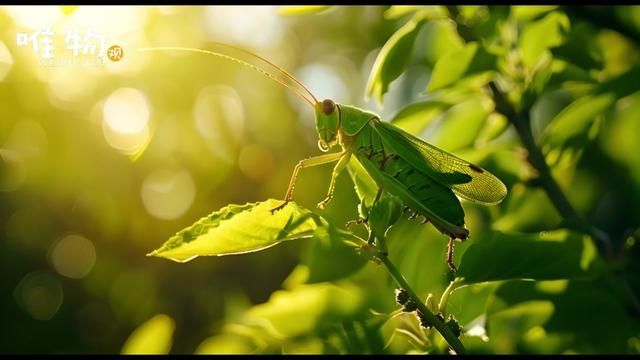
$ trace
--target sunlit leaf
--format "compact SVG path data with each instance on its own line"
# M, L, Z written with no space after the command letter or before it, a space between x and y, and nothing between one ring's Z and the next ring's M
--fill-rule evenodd
M414 5L393 5L388 8L384 13L384 18L390 20L397 19L405 15L414 13L419 10L422 6Z
M544 190L538 187L526 187L522 184L516 184L510 190L508 195L504 203L504 215L494 221L492 225L495 230L506 232L516 231L519 232L529 232L542 231L546 229L552 228L562 221L562 219L548 197Z
M172 339L175 327L173 319L166 315L162 314L158 314L138 327L129 337L123 346L121 353L124 354L168 354L172 345Z
M316 283L318 284L302 285L288 291L281 290L274 292L266 303L256 305L246 313L243 323L257 325L271 332L273 336L280 338L290 338L333 327L343 320L350 319L357 315L362 309L364 299L359 289L349 286L339 286L327 283Z
M477 97L476 97L451 107L443 116L440 125L435 133L430 139L434 146L440 147L450 152L471 146L476 140L482 130L490 111L485 103Z
M299 6L283 6L279 8L278 13L281 15L304 15L321 13L329 10L333 6L309 5L303 5Z
M377 56L371 71L367 85L366 96L367 100L372 94L381 105L383 96L386 93L391 82L400 76L409 63L415 40L422 25L426 20L425 15L418 14L409 21L394 33L385 44L380 51Z
M265 249L285 241L312 237L318 225L324 225L326 222L309 211L291 202L282 209L272 214L271 210L282 204L282 200L271 199L258 203L250 203L243 205L230 205L201 219L193 225L179 232L168 240L163 246L148 255L161 257L180 262L186 262L198 256L214 256L248 253Z
M427 92L433 92L445 88L466 77L474 76L480 75L488 71L495 70L497 58L495 55L488 52L476 42L469 42L462 49L451 52L439 59L435 65L430 82L427 88Z
M477 143L483 144L490 141L495 139L503 134L508 129L510 124L505 116L501 114L497 113L491 113L487 118L485 125L481 130L476 140Z
M511 10L515 18L520 21L528 21L557 8L557 5L546 5L548 6L537 5L533 6L529 5L524 6L522 5L518 5L516 6L511 6Z
M391 122L395 125L412 134L417 135L421 133L447 109L449 105L441 101L435 100L428 100L420 102L414 103L402 109L399 113L395 115Z
M393 5L386 10L384 14L384 18L391 20L400 18L405 15L414 13L418 11L426 16L431 19L435 18L444 17L448 14L443 6L433 5L420 6L414 5Z
M224 333L219 335L213 336L206 339L199 345L194 354L245 354L252 353L255 349L255 345L246 337L234 334L226 334Z
M480 238L468 248L463 257L456 276L462 278L464 283L468 284L489 281L516 279L551 280L573 278L585 278L589 276L589 266L595 258L596 250L592 242L586 236L582 236L563 230L533 234L509 234L496 232L485 238Z
M615 97L611 94L604 94L600 95L591 95L580 98L569 105L552 120L546 130L546 134L544 142L553 146L562 145L570 139L578 135L588 131L595 117L602 113L614 103Z
M464 46L464 42L457 32L456 27L451 21L437 20L427 22L424 27L424 41L426 45L425 48L425 57L428 64L432 66L442 57L451 52L462 49Z
M530 23L525 26L519 39L519 44L522 60L525 65L530 68L534 67L538 62L541 56L550 48L556 47L562 44L565 38L565 34L569 29L569 19L564 13L556 12L551 12L540 20Z

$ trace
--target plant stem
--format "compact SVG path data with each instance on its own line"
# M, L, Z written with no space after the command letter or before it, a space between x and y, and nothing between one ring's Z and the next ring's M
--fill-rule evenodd
M529 107L517 111L498 87L492 80L488 85L492 93L496 111L504 115L514 127L523 145L528 152L528 161L535 168L539 175L539 180L548 197L563 218L567 225L589 234L601 254L608 260L612 260L614 256L613 244L609 235L595 226L590 224L580 217L568 200L563 191L552 176L551 171L542 152L535 142L528 117ZM636 315L640 314L640 302L626 279L616 276L608 264L605 268L606 275L612 282L614 286L628 301ZM456 6L447 6L451 18L457 27L460 35L466 42L478 40L471 28L455 20L460 13ZM618 27L613 29L627 36L633 40L638 40L638 36L632 36ZM576 6L570 9L575 16ZM583 10L579 15L586 16Z
M410 286L406 280L387 256L381 254L377 256L389 273L394 279L400 287L407 291L412 300L417 304L419 310L424 316L436 329L443 337L452 349L458 354L464 354L466 351L462 343L453 333L446 324L438 319L426 306L421 300Z
M441 297L440 301L438 305L438 312L440 312L444 317L445 313L445 308L450 294L456 289L458 284L461 280L461 278L455 278L454 280L450 282L450 283L443 293Z
M561 188L551 175L551 171L541 151L535 142L528 119L516 111L506 98L504 94L499 90L496 84L493 81L488 84L493 94L494 101L496 105L496 111L504 115L514 127L528 153L528 160L538 173L538 178L542 187L544 188L550 200L568 225L575 227L589 234L592 238L602 253L608 258L613 257L613 249L610 238L603 232L589 224L580 217L569 202Z

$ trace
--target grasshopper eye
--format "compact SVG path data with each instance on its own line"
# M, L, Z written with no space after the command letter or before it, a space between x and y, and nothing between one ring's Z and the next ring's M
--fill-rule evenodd
M324 99L322 103L322 109L325 115L329 115L333 113L335 109L335 104L332 100L328 99Z

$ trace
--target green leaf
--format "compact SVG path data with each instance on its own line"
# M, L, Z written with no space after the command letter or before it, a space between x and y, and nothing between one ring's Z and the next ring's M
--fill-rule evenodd
M526 25L523 30L519 40L519 44L522 61L527 67L532 68L538 63L544 53L548 53L548 49L559 46L564 42L565 34L569 29L570 26L568 17L564 13L556 12L551 12L541 19Z
M495 55L488 52L476 42L469 42L461 49L450 52L446 55L440 58L435 65L430 82L427 88L427 92L433 92L447 87L462 79L475 75L483 75L488 71L495 70L497 59Z
M291 338L334 327L342 321L354 318L363 308L365 298L359 289L352 286L338 286L328 283L316 283L318 284L302 285L288 291L279 290L272 294L268 302L254 306L245 315L242 322L246 324L264 324L265 330L269 331L275 338Z
M511 6L511 10L516 20L521 21L528 21L557 8L557 5L549 5L545 6L538 5L534 6Z
M440 20L434 20L429 22L424 26L425 32L424 43L426 44L425 49L425 55L427 63L432 66L442 57L453 51L459 50L464 47L464 41L459 35L456 29L455 24L450 21Z
M290 15L302 15L322 13L333 7L331 6L306 5L302 6L283 6L278 10L278 14L287 16Z
M435 18L442 17L446 17L447 13L445 8L442 6L427 6L405 5L394 5L387 9L384 13L384 18L388 20L392 20L400 18L405 15L413 13L419 11L424 14L430 19Z
M530 353L558 353L570 349L577 353L619 353L627 351L629 341L638 335L639 323L636 317L629 315L629 310L616 291L612 291L610 281L600 277L588 281L574 280L564 280L533 282L511 281L501 284L496 290L493 297L487 307L487 321L489 325L489 337L511 343L520 351Z
M246 354L251 353L255 350L256 346L246 337L235 334L228 334L224 333L219 335L213 336L206 339L199 345L194 354Z
M411 104L401 110L390 122L395 125L412 134L417 136L420 134L430 125L450 106L442 101L434 100L427 100L420 102Z
M302 263L307 266L308 270L305 282L310 283L333 281L343 278L352 274L363 267L368 262L368 258L359 254L353 242L354 236L350 233L331 226L330 227L317 229L311 245L307 249L303 257Z
M553 119L545 130L543 141L552 146L560 146L582 134L588 132L596 116L602 113L610 107L616 100L613 94L602 94L600 95L591 95L580 98L573 102L562 111Z
M122 348L121 354L168 354L172 345L172 339L175 327L173 319L166 315L162 314L158 314L135 329L128 338Z
M476 143L484 144L485 143L495 139L501 135L509 129L509 123L507 118L503 115L499 113L492 113L488 115L486 123L480 131L476 140Z
M294 203L290 202L282 209L272 214L270 210L282 204L282 200L270 199L264 202L254 203L248 203L244 205L230 205L201 219L193 225L182 230L172 237L160 248L147 255L165 258L179 262L186 262L198 256L216 256L248 253L265 249L285 241L312 237L317 227L326 225L326 221Z
M385 44L380 51L373 65L368 81L365 97L368 101L371 95L375 96L377 102L381 105L383 96L387 91L390 83L401 75L409 63L415 40L418 34L422 24L426 21L424 14L418 13L409 21L394 33Z
M497 232L486 238L479 239L467 249L462 259L460 266L456 275L466 284L514 279L550 280L574 278L585 278L589 276L589 268L596 256L597 251L588 237L579 235L565 230L532 234L507 234Z
M504 203L504 215L493 222L493 229L506 232L529 232L542 231L557 226L562 220L556 209L543 189L539 187L525 187L524 184L516 184L510 188L509 194ZM517 157L511 158L517 161ZM519 166L522 166L522 159ZM518 157L522 158L522 154Z
M450 152L456 151L473 145L482 130L491 109L479 98L475 97L452 107L446 112L442 119L439 127L430 140L436 146Z

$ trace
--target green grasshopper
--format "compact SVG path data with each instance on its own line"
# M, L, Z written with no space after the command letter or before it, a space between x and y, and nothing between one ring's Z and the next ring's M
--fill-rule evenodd
M335 147L340 147L340 151L301 160L295 167L282 204L271 211L282 209L292 198L299 171L304 168L337 162L333 170L326 198L317 205L322 210L333 198L336 178L348 164L354 156L378 186L378 191L375 201L379 199L383 191L400 199L404 205L413 211L412 218L420 214L424 219L423 223L431 222L436 229L449 236L447 251L447 263L452 270L457 271L453 262L453 246L456 239L462 241L468 238L469 232L464 226L464 212L457 196L484 205L499 204L507 195L507 188L499 179L486 170L435 147L387 122L383 122L377 114L354 106L337 103L329 99L318 101L311 91L289 73L267 60L246 50L222 43L212 43L245 54L276 69L284 78L280 77L246 61L218 52L197 49L169 47L140 49L140 51L159 50L180 50L204 53L234 61L249 67L278 82L293 91L313 107L315 114L315 126L319 138L318 145L321 151L326 153Z

